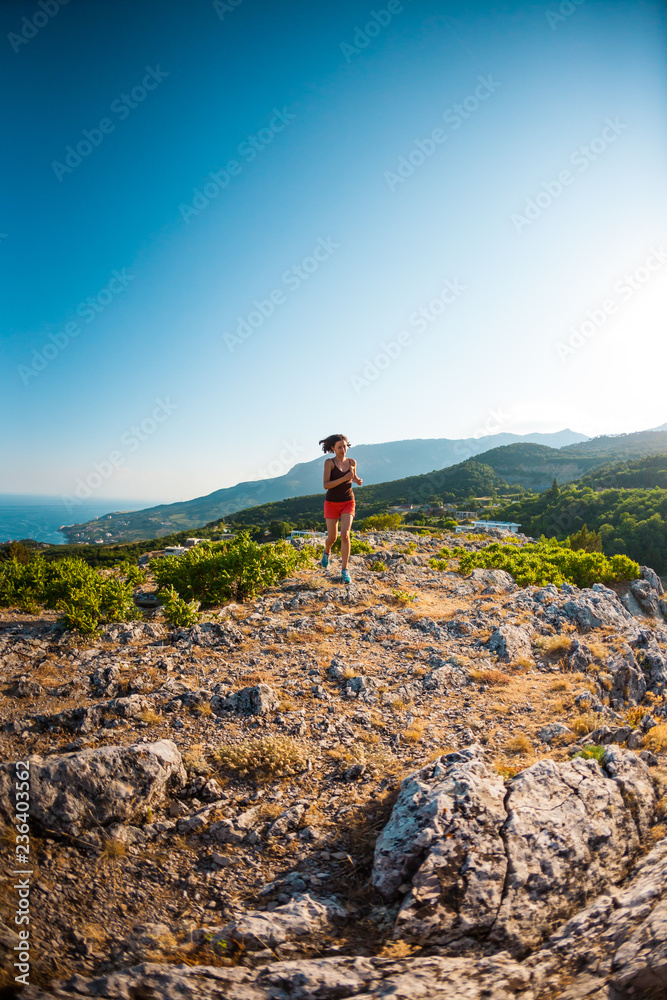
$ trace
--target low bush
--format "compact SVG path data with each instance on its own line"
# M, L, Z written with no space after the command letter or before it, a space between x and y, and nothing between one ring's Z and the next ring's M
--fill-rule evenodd
M252 540L244 531L233 540L220 542L203 542L180 556L171 556L153 560L151 567L161 589L166 590L171 587L186 601L199 600L204 607L218 606L229 600L241 602L255 597L265 588L276 584L299 568L311 565L312 554L306 549L299 551L284 540L260 545Z
M609 558L598 552L571 549L568 544L542 537L538 542L525 544L493 542L479 551L469 551L459 547L447 551L447 558L458 558L458 573L467 574L477 567L507 570L520 586L545 586L551 583L559 586L566 582L581 587L589 587L595 583L605 584L638 578L640 573L638 564L624 555L615 555ZM432 559L430 564L437 569L446 569L445 560Z
M185 628L197 623L199 619L198 611L200 602L194 600L189 603L179 596L172 586L160 593L163 604L163 612L166 621L174 627L179 628Z
M402 522L402 516L397 513L389 513L385 514L371 515L364 520L364 530L398 530Z
M94 634L102 623L129 621L142 617L132 598L134 572L126 575L124 565L117 568L117 575L111 577L102 575L78 557L70 557L52 562L48 562L39 553L26 563L13 558L0 563L0 607L15 607L34 612L41 607L62 611L66 627L88 634Z
M585 759L594 759L600 764L607 748L605 746L590 744L584 747L584 749L574 754L574 757L579 757Z
M276 735L251 739L240 745L226 744L219 748L215 755L217 760L223 768L243 778L248 778L269 780L273 778L298 774L307 768L307 758L303 748L295 741L289 737Z

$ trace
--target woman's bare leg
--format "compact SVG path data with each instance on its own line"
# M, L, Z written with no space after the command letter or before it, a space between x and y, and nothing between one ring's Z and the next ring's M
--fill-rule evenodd
M325 551L328 556L337 538L337 526L338 522L337 519L326 518L327 532L327 538L325 544Z
M350 513L342 513L340 518L341 550L341 555L342 569L347 569L350 553L350 533L351 525L354 515Z

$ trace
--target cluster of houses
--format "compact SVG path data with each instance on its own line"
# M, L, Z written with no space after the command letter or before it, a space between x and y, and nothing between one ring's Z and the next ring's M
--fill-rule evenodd
M139 557L138 562L139 566L146 566L152 559L170 556L181 556L197 545L205 541L211 541L208 539L191 537L186 539L183 546L168 546L161 550L154 550L143 554ZM236 537L234 534L225 532L217 540L224 541L230 540Z
M517 533L522 525L515 522L494 521L477 519L481 511L458 510L454 504L435 505L431 504L406 504L389 507L387 512L404 514L410 512L418 512L428 516L448 516L456 520L467 522L462 525L458 525L455 529L456 533L467 532L473 529L480 531L495 528L511 531ZM490 497L479 498L482 507L498 506L485 501L491 501Z

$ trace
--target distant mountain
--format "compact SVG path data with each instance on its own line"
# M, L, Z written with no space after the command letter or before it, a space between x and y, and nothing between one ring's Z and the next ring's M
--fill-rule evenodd
M93 521L67 527L63 532L70 542L91 542L100 540L106 543L158 538L180 530L191 529L246 508L284 499L318 493L322 494L322 472L324 460L323 456L310 462L297 464L284 476L264 480L244 482L189 501L157 506L134 512L107 514ZM518 443L536 443L557 450L563 447L588 441L584 435L566 429L552 434L539 433L523 435L505 433L465 439L417 439L351 447L350 453L356 460L365 485L372 485L448 467L485 452L490 448Z
M603 436L564 446L557 449L537 444L519 443L492 449L484 453L484 462L510 484L521 485L530 490L541 491L550 486L554 478L561 484L578 480L611 461L628 460L667 451L667 431L657 430L610 436Z
M355 488L357 518L385 512L388 507L401 504L450 503L475 503L473 498L498 494L506 497L514 493L524 494L518 487L512 487L487 464L472 459L461 463L421 475ZM228 516L227 523L235 528L253 525L269 525L272 521L313 522L310 526L322 521L322 493L287 499L245 509ZM208 528L215 526L213 522L203 527Z

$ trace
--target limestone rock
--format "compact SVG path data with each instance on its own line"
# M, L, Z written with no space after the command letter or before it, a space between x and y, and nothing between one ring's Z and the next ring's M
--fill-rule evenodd
M643 611L649 616L656 617L660 615L659 602L659 595L647 580L643 579L630 581L630 591Z
M655 798L645 763L632 754L610 746L603 758L603 769L596 761L576 758L570 762L540 761L518 774L509 783L506 804L508 818L502 832L508 858L508 877L492 938L519 955L537 945L544 935L593 895L619 880L627 871L655 806Z
M483 588L482 593L489 594L515 591L517 586L511 574L503 570L482 568L474 568L467 579Z
M46 831L78 837L82 831L116 823L129 823L143 815L147 806L155 807L163 802L171 788L185 784L186 775L177 746L171 740L162 740L154 743L89 749L46 758L35 756L30 758L31 801L30 806L31 821ZM0 814L9 819L13 812L14 764L2 764L0 768Z
M661 650L652 631L648 629L643 629L632 642L635 653L635 659L644 677L647 689L657 695L661 695L667 691L667 658Z
M576 758L570 762L540 761L516 775L505 788L499 776L485 768L478 745L461 752L442 757L405 779L391 817L376 843L372 883L387 899L395 898L402 883L412 884L395 921L394 935L421 944L448 946L463 938L484 938L519 955L536 946L557 925L592 896L622 878L650 827L656 803L646 764L635 755L611 745L604 754L602 768L596 761Z
M663 594L663 588L660 578L653 568L645 566L640 566L640 573L641 579L646 581L659 597Z
M501 777L488 770L481 759L478 746L442 757L405 779L389 822L377 839L371 883L387 898L392 898L402 883L412 881L412 890L401 907L396 924L396 936L442 943L471 931L491 930L500 903L507 866L500 830L506 818L503 802L505 791Z
M269 911L250 911L223 927L209 929L206 934L212 934L211 940L214 945L218 940L236 941L242 943L246 949L254 951L268 947L272 949L288 941L306 937L314 937L332 928L334 920L343 921L348 917L346 912L334 899L316 899L310 893L297 896L288 903Z
M533 659L530 637L525 629L506 624L504 624L495 628L490 637L485 644L490 651L497 653L498 659L504 661L511 661L521 658Z
M246 687L239 691L224 698L214 697L211 702L211 706L216 713L220 714L225 711L231 711L245 715L264 715L279 708L279 699L274 690L268 685L262 683L258 685Z
M94 697L105 697L112 698L120 694L122 689L121 676L121 672L118 664L111 664L109 665L99 665L91 676L89 681L91 690Z

